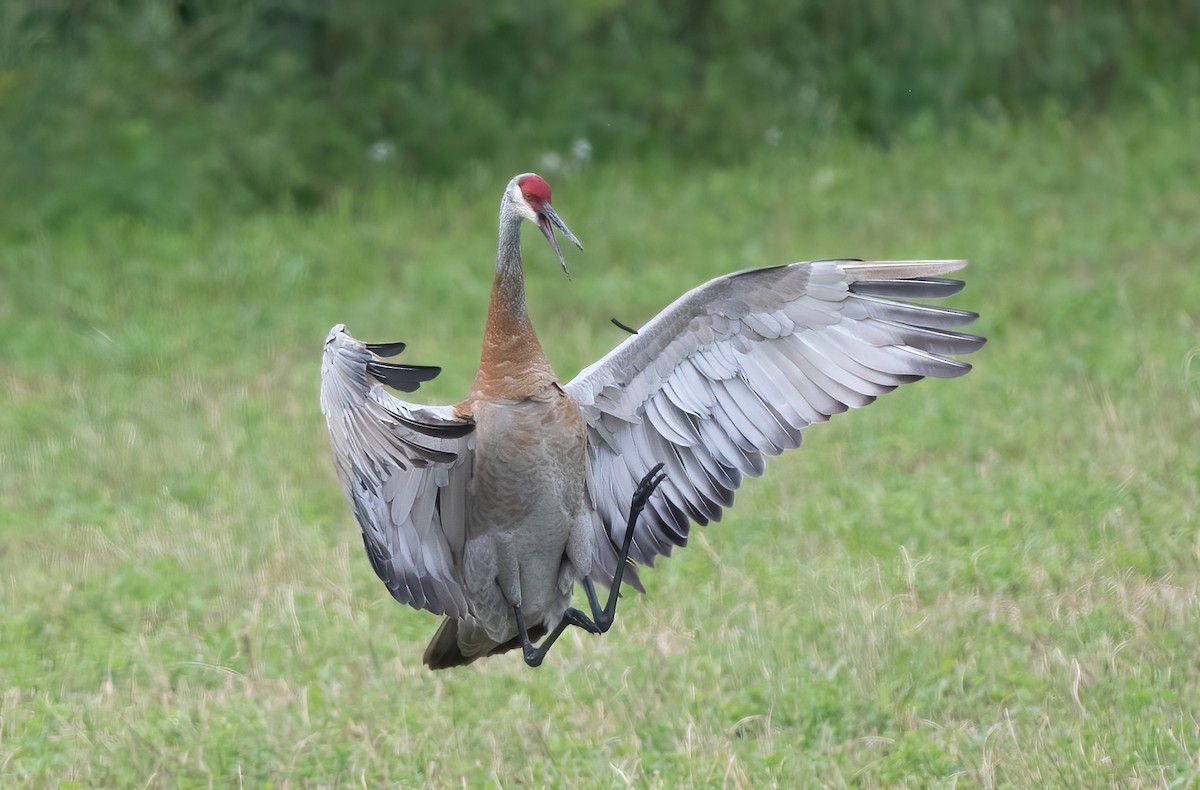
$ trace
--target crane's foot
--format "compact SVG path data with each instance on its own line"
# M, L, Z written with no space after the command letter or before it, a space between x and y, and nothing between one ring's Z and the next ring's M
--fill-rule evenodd
M667 476L663 469L664 464L659 463L642 478L632 497L626 529L620 550L617 556L617 564L607 603L601 607L593 582L588 576L583 579L583 584L589 603L594 621L601 633L607 632L613 624L621 584L631 548L637 522L648 502L650 497Z
M549 633L540 646L536 646L532 643L519 606L514 606L514 613L523 649L523 657L528 666L536 668L541 665L548 652L560 635L571 625L582 628L590 633L601 633L600 628L580 610L572 608L567 609L555 630Z

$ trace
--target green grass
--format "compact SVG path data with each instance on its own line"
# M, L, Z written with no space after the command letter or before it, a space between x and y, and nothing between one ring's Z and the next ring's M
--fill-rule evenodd
M969 257L968 290L953 303L983 313L977 329L991 338L966 379L922 382L808 432L805 445L746 486L724 522L695 532L690 546L643 575L649 595L626 597L615 630L603 639L570 633L536 672L514 655L435 675L419 663L436 618L395 605L374 577L331 471L317 398L320 346L329 325L344 320L359 338L408 341L406 360L446 369L420 396L447 403L464 393L474 370L490 284L496 203L507 174L369 199L315 216L254 216L229 226L161 229L124 222L6 244L0 265L0 784L44 786L766 786L1195 786L1200 779L1200 185L1200 109L1190 106L1169 119L1132 116L1079 127L1053 118L1019 128L982 127L958 141L916 140L888 152L836 143L810 159L773 151L738 169L681 171L650 163L556 178L556 207L584 242L568 282L537 234L526 233L530 305L550 355L566 378L622 339L608 317L639 324L684 289L728 269L814 257Z

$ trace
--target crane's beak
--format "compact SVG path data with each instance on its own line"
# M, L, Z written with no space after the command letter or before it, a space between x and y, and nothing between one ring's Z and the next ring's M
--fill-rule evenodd
M556 213L548 202L543 204L540 210L537 225L550 242L559 259L564 272L570 274L552 228L556 227L562 232L564 236L582 250L582 245Z

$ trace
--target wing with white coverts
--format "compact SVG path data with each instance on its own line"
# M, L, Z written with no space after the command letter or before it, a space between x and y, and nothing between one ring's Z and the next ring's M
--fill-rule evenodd
M465 539L465 510L473 443L473 423L456 418L451 407L413 405L388 394L383 384L409 392L438 373L437 369L386 363L379 356L398 354L402 344L367 345L350 336L343 325L334 326L326 340L322 365L321 406L327 422L337 476L361 528L364 544L374 569L396 600L438 614L460 617L468 611L458 562Z
M800 446L802 428L853 407L865 406L881 394L926 376L949 378L967 373L971 366L952 357L977 350L985 339L952 331L973 321L977 314L908 300L944 298L960 291L964 283L937 276L966 266L964 261L869 262L836 259L744 271L716 278L685 294L603 358L583 371L564 388L579 402L588 425L588 485L601 581L611 581L632 495L642 475L662 461L668 476L638 521L630 557L644 565L686 543L691 524L718 520L744 475L760 475L765 457Z

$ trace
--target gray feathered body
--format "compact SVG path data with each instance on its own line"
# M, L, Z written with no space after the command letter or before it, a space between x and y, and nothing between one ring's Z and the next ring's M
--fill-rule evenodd
M551 388L544 396L519 400L491 400L475 405L476 442L468 503L466 539L462 556L463 577L470 614L458 622L458 647L466 658L489 654L518 635L512 606L520 606L527 623L555 627L568 605L573 585L590 571L594 543L590 519L584 519L586 431L578 406L558 388Z

